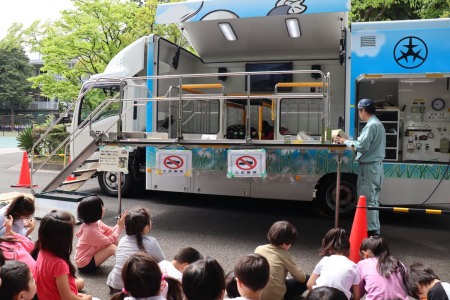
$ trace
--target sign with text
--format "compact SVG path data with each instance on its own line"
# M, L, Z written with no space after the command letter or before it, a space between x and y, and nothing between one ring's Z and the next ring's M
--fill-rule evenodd
M259 149L257 150L228 150L227 156L228 160L227 178L238 177L266 177L266 151L263 149Z
M449 113L447 112L428 112L426 115L426 119L429 121L448 121L449 119Z
M159 150L156 154L156 174L161 175L170 175L187 176L191 176L192 172L192 152L189 150Z
M128 147L118 146L110 146L106 146L100 147L99 152L99 163L96 171L117 172L121 172L128 175L128 165L129 151Z

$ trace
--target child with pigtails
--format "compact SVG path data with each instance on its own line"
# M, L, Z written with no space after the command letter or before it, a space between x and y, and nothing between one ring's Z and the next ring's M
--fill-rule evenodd
M121 292L124 286L121 276L123 266L130 256L136 253L141 252L145 253L151 256L156 262L160 262L166 259L160 246L154 237L148 235L151 230L152 226L150 218L150 212L145 208L134 208L128 212L125 218L125 229L126 235L120 239L116 251L115 257L116 259L115 264L108 276L107 281L111 293L116 293Z

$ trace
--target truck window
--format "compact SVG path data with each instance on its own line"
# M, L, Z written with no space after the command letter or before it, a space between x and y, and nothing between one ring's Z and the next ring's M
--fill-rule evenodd
M289 129L289 132L294 134L303 131L312 136L319 136L321 133L321 120L323 116L323 106L322 102L315 99L282 99L280 102L280 126Z
M119 99L120 91L119 86L116 85L112 86L107 86L95 87L89 90L82 100L81 104L80 113L79 124L81 124L85 119L89 117L92 112L97 108L99 104L108 99L111 100L115 100ZM119 112L119 102L108 102L105 108L92 116L92 121L95 122L113 116L117 116Z

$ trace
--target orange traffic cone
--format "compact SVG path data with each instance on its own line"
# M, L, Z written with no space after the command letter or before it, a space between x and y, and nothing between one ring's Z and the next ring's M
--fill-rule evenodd
M367 236L367 229L368 231L367 223L366 196L360 196L356 210L354 218L350 235L350 252L349 259L356 263L360 260L360 256L359 252L360 246L362 242Z
M65 182L77 180L76 176L72 174L68 176L65 180ZM71 159L69 156L68 163L69 164L71 163Z
M11 185L11 187L19 187L30 188L31 186L31 182L30 169L29 165L27 152L23 152L23 158L22 162L21 171L18 184L16 185ZM33 187L37 187L37 185L33 185Z

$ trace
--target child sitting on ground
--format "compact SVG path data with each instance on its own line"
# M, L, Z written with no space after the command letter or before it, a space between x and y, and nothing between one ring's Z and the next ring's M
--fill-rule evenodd
M168 260L164 260L158 263L160 267L162 272L165 276L169 276L176 279L181 282L183 273L185 268L190 264L203 258L199 251L191 247L186 247L179 250L177 254L175 254L174 258L170 263Z
M121 238L117 247L115 256L116 258L115 264L108 276L107 280L107 284L110 288L110 293L116 293L121 291L123 287L123 282L121 277L122 267L130 256L138 252L146 253L154 258L158 263L166 259L160 246L154 237L148 235L153 227L150 218L150 212L145 208L139 208L141 207L130 210L125 217L125 227L126 235Z
M93 272L104 262L111 256L115 255L119 235L120 235L124 228L124 222L126 211L119 219L116 226L111 227L103 223L101 219L104 215L105 211L104 204L101 198L97 196L92 196L84 198L79 204L77 211L79 220L83 223L76 234L78 240L75 252L75 263L79 271L88 273Z
M348 258L350 247L349 237L344 229L339 228L335 228L328 231L322 241L322 246L320 250L320 255L323 257L316 266L307 283L308 289L311 290L316 287L325 286L334 287L344 292L348 299L358 300L360 299L359 288L360 279L357 265Z
M6 233L6 227L3 225L7 217L12 216L14 220L12 230L17 233L24 236L29 236L33 231L35 227L35 221L33 215L35 211L35 207L34 202L31 198L24 196L16 196L11 203L5 206L0 209L0 226L2 226L0 229L0 237Z
M21 261L27 264L30 269L34 278L36 267L36 262L33 258L30 253L34 249L34 244L28 237L18 234L13 231L13 225L14 221L11 215L10 217L6 219L4 225L6 229L6 234L0 237L0 248L2 251L6 260L16 260Z
M278 221L271 226L267 234L270 244L259 246L255 249L255 253L262 255L267 259L270 266L270 276L269 283L263 291L262 296L262 300L284 300L293 299L303 294L307 290L306 283L308 277L298 264L293 256L289 251L292 246L298 239L298 232L294 225L286 221ZM289 271L293 278L285 279Z
M450 299L450 284L446 282L441 282L439 278L435 273L430 267L423 264L423 263L418 262L411 265L407 270L405 278L408 291L409 295L417 299L440 300L446 300Z
M146 253L141 252L133 255L125 262L122 271L122 280L124 284L122 291L114 295L110 300L133 300L138 299L167 300L182 300L182 296L181 285L179 281L173 278L164 276L155 260ZM167 298L165 298L160 295L163 284L168 284L169 288Z
M224 271L220 264L214 259L207 257L206 259L197 261L186 268L183 274L182 286L185 297L186 300L218 300L223 299L224 295L225 286Z
M405 268L403 264L397 259L391 255L387 244L383 237L374 235L365 239L360 246L360 252L362 260L358 262L358 267L361 281L360 284L360 296L367 294L366 298L372 300L398 299L409 300L404 282Z
M323 287L318 287L314 289L307 295L306 300L347 300L345 293L338 289L331 287L321 286Z
M84 287L84 280L75 277L76 268L69 259L72 251L73 234L75 219L69 212L53 210L42 218L38 232L38 240L35 245L36 249L40 249L36 263L36 281L38 298L43 300L48 299L56 300L60 299L67 300L92 300L91 296L77 292Z
M237 287L241 297L235 298L242 300L260 300L263 290L266 286L269 280L270 272L270 267L266 258L258 254L249 254L238 260L234 267L234 272L236 277Z
M36 293L36 284L33 276L29 268L25 263L18 261L11 260L13 261L7 261L5 265L1 267L0 276L2 283L0 286L0 299L5 300L32 300Z

